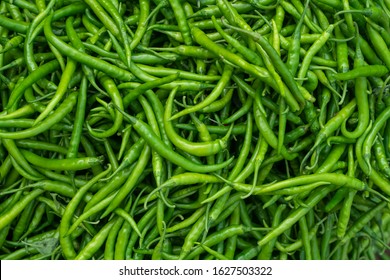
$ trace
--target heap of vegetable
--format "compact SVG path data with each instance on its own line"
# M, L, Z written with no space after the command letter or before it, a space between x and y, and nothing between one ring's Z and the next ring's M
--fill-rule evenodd
M388 86L390 63L390 0L243 0L143 0L135 1L103 0L3 0L0 4L0 259L349 259L390 258L386 253L390 239L390 95Z

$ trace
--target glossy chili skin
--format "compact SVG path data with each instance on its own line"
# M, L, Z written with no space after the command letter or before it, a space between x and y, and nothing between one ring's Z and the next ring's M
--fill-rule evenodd
M279 0L243 1L210 0L188 1L166 0L110 1L102 0L70 1L45 1L6 0L0 2L0 259L139 260L248 260L371 259L382 258L389 239L390 152L389 37L390 1L328 0Z

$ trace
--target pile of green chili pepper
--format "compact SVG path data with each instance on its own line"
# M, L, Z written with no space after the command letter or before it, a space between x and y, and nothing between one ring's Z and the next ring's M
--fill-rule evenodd
M322 259L389 259L390 227L390 74L390 0L146 0L132 1L110 0L1 0L0 6L0 259L194 259L211 260L290 259L299 260Z

